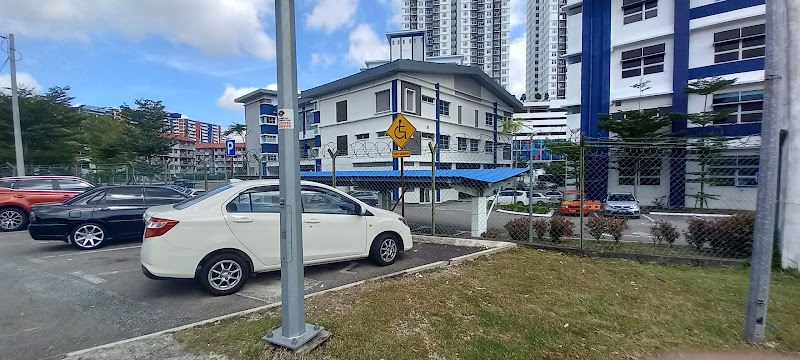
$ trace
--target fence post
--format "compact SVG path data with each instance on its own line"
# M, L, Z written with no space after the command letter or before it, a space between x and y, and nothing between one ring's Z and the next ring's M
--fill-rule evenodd
M580 212L579 231L579 249L582 250L583 249L584 227L584 197L586 196L585 191L584 179L585 165L585 146L584 135L581 131L580 138L580 148L579 171L579 179L578 179L580 194L580 207L579 214Z
M331 177L332 185L335 189L336 187L336 160L337 154L336 154L330 149L328 149L328 152L332 159L332 173Z
M431 211L431 235L434 236L436 235L435 208L436 200L436 182L435 178L436 174L436 161L435 161L437 145L430 141L429 146L431 153Z
M529 174L528 205L528 243L533 243L533 234L532 213L533 209L532 200L532 192L534 187L533 180L534 180L533 173L533 164L532 160L533 144L533 138L534 134L531 130L530 135L529 146L529 156L528 160Z

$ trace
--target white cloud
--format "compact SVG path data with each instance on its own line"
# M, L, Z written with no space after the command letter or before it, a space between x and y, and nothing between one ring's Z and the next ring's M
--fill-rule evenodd
M315 0L316 4L310 13L306 14L306 28L321 30L330 33L342 27L352 24L356 11L358 0Z
M381 40L372 28L367 24L362 23L350 32L349 39L349 49L347 55L347 59L358 66L364 66L364 62L370 60L389 59L389 46L385 41Z
M335 63L336 59L333 55L326 53L315 53L317 52L311 54L311 66L317 66L326 67L331 65Z
M150 36L161 36L175 43L188 45L213 54L247 53L262 59L271 60L275 58L275 40L265 33L263 22L274 13L274 0L172 0L168 1L154 0L120 1L94 0L63 0L50 2L45 6L33 1L0 0L0 23L3 23L4 30L28 36L72 40L77 39L88 40L93 32L114 32L133 40L142 40Z
M510 26L512 29L518 26L526 24L526 0L510 0Z
M403 20L402 10L403 0L378 0L379 3L387 7L389 12L388 24L396 26L399 28L402 24Z
M526 41L525 34L524 34L514 39L512 39L509 50L509 82L508 91L513 94L519 96L526 92Z
M217 99L216 104L220 108L232 111L240 112L244 112L244 104L238 103L234 101L237 98L257 90L260 88L254 87L242 87L238 88L230 85L226 85L223 94ZM277 83L270 83L265 88L267 89L277 91Z
M18 88L24 88L29 89L35 92L40 92L43 90L41 86L29 73L23 72L17 72L17 82ZM11 81L10 74L0 74L0 93L10 93Z

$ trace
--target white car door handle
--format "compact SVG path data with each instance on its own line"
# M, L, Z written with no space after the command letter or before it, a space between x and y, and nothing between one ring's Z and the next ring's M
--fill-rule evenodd
M234 223L249 223L253 222L253 219L246 217L234 217L233 220Z
M303 222L308 223L314 223L312 224L320 223L320 220L318 219L307 219Z

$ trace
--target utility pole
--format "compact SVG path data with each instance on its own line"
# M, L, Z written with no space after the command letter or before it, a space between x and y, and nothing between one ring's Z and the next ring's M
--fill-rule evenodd
M766 3L766 43L764 95L759 172L755 225L744 333L745 340L752 343L762 343L765 339L765 332L774 241L776 232L776 216L780 162L779 158L781 130L789 125L788 120L792 105L790 70L793 62L791 50L798 40L788 37L793 29L799 27L788 20L800 13L800 9L794 0L771 0Z
M298 137L298 128L295 123L297 108L297 74L294 0L275 0L278 102L279 175L281 180L279 185L281 206L280 212L281 296L281 327L267 333L262 339L267 343L295 350L312 340L323 331L319 325L306 324L304 304L304 283L301 192ZM325 333L308 346L324 340Z
M10 66L10 74L12 98L12 111L14 135L17 176L25 176L25 168L22 141L19 106L17 81L16 76L16 56L14 35L9 33L8 37L9 49L8 53Z

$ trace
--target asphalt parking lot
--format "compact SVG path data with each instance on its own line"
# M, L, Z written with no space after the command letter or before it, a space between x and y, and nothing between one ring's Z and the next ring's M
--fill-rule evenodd
M471 214L470 202L462 201L455 201L436 205L436 212L435 216L437 227L437 234L460 235L469 237ZM652 242L650 231L651 224L658 220L665 220L675 225L679 232L683 233L686 229L688 216L671 216L644 214L638 219L629 219L629 230L625 231L622 241L639 242ZM412 230L416 233L425 233L430 230L431 216L430 204L407 204L405 208L405 218L410 223ZM489 214L488 223L488 228L495 228L502 229L504 225L510 221L524 216L493 211ZM568 217L574 224L574 231L577 235L580 229L578 216ZM680 245L688 245L682 236L675 244ZM399 212L399 207L394 211Z
M0 289L0 337L0 359L14 359L19 360L53 358L65 353L138 336L280 301L280 287L279 272L261 274L250 280L240 293L225 297L211 297L192 280L149 281L141 272L139 258L140 241L114 243L95 251L79 251L71 246L57 241L40 242L32 240L26 232L0 233ZM482 249L435 244L416 243L413 250L402 254L396 263L387 267L377 267L366 260L308 267L305 272L306 293L310 293L474 252Z

